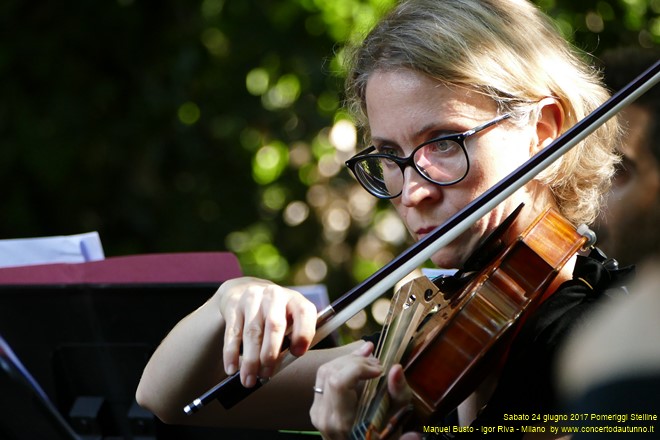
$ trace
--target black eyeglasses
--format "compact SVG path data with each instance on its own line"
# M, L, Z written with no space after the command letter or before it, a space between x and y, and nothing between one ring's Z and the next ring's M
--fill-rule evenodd
M465 178L469 170L469 160L465 144L467 138L510 117L510 114L505 114L479 126L461 133L447 135L432 139L416 147L408 157L400 157L385 153L370 153L377 148L372 146L360 152L346 161L346 165L353 173L362 186L371 194L378 198L385 199L397 198L402 193L404 182L404 171L406 167L411 166L424 178L430 182L438 185L445 186L456 184Z

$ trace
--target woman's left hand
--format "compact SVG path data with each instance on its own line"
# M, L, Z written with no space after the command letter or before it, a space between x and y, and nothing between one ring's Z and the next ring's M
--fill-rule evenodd
M382 374L382 369L378 360L372 354L374 347L371 342L366 342L350 354L339 357L321 366L317 371L314 400L310 411L311 421L325 439L337 440L348 438L352 428L357 408L362 381L375 378Z
M332 440L347 439L351 432L355 419L359 397L364 380L373 379L384 373L379 362L372 354L374 347L371 342L366 342L350 354L335 359L323 365L318 369L315 387L316 391L310 413L312 422L322 435L324 439ZM395 409L410 402L411 393L404 376L400 365L395 365L388 374L388 389L392 402L392 408Z

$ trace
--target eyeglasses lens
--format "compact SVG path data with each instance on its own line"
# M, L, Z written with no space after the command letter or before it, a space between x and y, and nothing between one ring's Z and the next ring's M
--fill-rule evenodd
M467 154L460 144L452 140L442 140L421 146L414 154L414 159L415 168L423 177L432 182L443 185L451 184L460 180L465 176L468 166ZM404 182L404 173L405 166L401 166L392 159L379 155L367 155L357 163L356 169L358 178L365 188L376 197L392 197L398 195L402 190Z

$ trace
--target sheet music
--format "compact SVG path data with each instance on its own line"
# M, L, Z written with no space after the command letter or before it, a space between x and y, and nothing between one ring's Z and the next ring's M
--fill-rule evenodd
M103 260L105 256L98 232L89 232L75 235L0 240L0 267L11 267L42 264L63 263L81 263L85 262Z

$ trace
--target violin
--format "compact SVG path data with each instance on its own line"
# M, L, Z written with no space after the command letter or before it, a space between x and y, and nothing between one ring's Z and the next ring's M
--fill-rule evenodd
M597 129L601 125L624 107L632 102L660 81L660 60L636 78L590 114L503 179L470 203L437 228L319 313L317 319L317 327L312 347L329 335L359 311L365 308L415 269L419 267L433 255L471 227L477 221L509 196L529 182L538 174L547 168L564 154ZM265 383L260 381L252 388L244 388L240 382L240 373L236 372L184 407L184 412L189 415L195 413L212 401L217 399L226 409L231 408ZM287 350L288 344L286 340L280 358L280 370L287 367L295 358Z
M413 396L413 405L396 414L396 423L405 415L415 412L417 425L446 414L464 400L490 372L491 366L500 364L519 323L538 306L559 272L577 252L595 243L595 236L586 228L576 229L554 209L548 208L508 247L499 239L513 222L520 211L522 204L493 234L475 254L485 265L472 271L463 270L454 275L431 281L423 277L408 282L395 295L375 352L386 372L394 363L401 363ZM383 427L388 408L387 377L367 381L360 400L357 419L351 435L352 440L383 439L397 426L394 421Z

